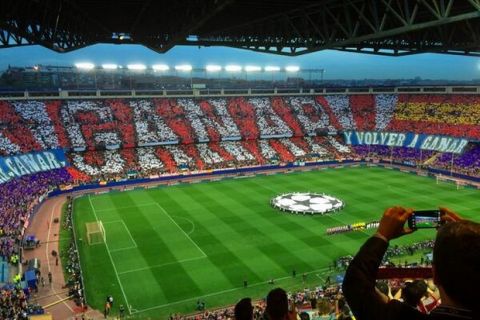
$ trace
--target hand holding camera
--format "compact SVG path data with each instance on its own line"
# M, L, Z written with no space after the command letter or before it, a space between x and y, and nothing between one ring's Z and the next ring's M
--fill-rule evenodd
M419 210L407 209L398 206L389 208L385 211L376 234L388 241L413 232L418 229L438 228L445 223L462 220L460 216L447 208L440 208L437 210ZM407 227L405 227L405 223L407 223Z

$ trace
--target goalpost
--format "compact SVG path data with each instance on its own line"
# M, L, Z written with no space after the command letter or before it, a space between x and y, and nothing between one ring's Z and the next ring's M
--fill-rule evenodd
M107 242L106 241L106 236L104 227L102 222L100 221L95 221L97 222L92 222L86 223L87 236L88 244L91 245L103 243Z
M464 180L453 177L440 174L436 175L436 183L438 184L441 182L449 183L453 183L456 185L456 189L458 190L462 188L466 185L466 182Z

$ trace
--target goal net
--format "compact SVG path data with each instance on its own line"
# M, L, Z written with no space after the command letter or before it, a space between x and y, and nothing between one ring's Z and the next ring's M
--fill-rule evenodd
M86 223L87 236L88 244L91 245L98 244L106 242L105 230L102 222L100 221L95 221L97 222L92 222Z
M466 182L464 180L455 178L454 177L438 174L440 175L436 175L436 183L439 184L440 182L451 183L456 185L457 190L463 188L466 184Z

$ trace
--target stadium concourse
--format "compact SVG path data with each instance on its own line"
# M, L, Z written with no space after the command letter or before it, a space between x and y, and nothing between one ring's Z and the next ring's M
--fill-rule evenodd
M311 162L330 162L352 160L388 161L412 166L428 168L480 179L480 95L430 95L382 94L378 95L343 95L205 98L64 100L24 100L0 101L0 154L3 160L0 170L0 255L15 267L20 244L32 215L50 192L57 190L67 191L83 185L102 187L112 181L121 182L130 179L148 178L154 180L165 176L201 172L206 173L221 169L295 164L300 165ZM343 131L374 132L389 132L443 136L465 139L469 142L462 154L445 153L433 148L422 150L404 146L348 145L342 135ZM28 310L23 296L15 309L18 315Z

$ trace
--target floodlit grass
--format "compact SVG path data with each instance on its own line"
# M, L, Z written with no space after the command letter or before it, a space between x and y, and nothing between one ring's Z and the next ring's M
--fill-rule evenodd
M172 312L193 313L197 299L202 298L209 308L233 303L241 297L263 298L273 285L266 283L271 279L277 279L274 285L294 289L303 287L301 273L308 273L306 286L322 285L325 271L338 256L353 254L374 231L325 236L325 228L356 222L378 220L386 207L396 205L424 209L446 206L476 221L480 212L479 191L471 189L456 190L453 184L436 184L433 179L381 168L356 167L280 174L193 184L187 184L126 192L116 192L77 199L74 204L75 222L88 302L94 307L101 309L107 295L111 294L115 297L114 312L120 304L129 305L133 314L140 318L165 318ZM270 206L269 200L277 194L297 191L325 192L346 202L346 208L333 216L300 216L281 213ZM105 227L107 243L88 246L86 239L85 222L102 221ZM434 230L423 230L392 242L397 245L434 238ZM249 288L243 288L243 279L248 280ZM290 277L294 268L298 278Z

